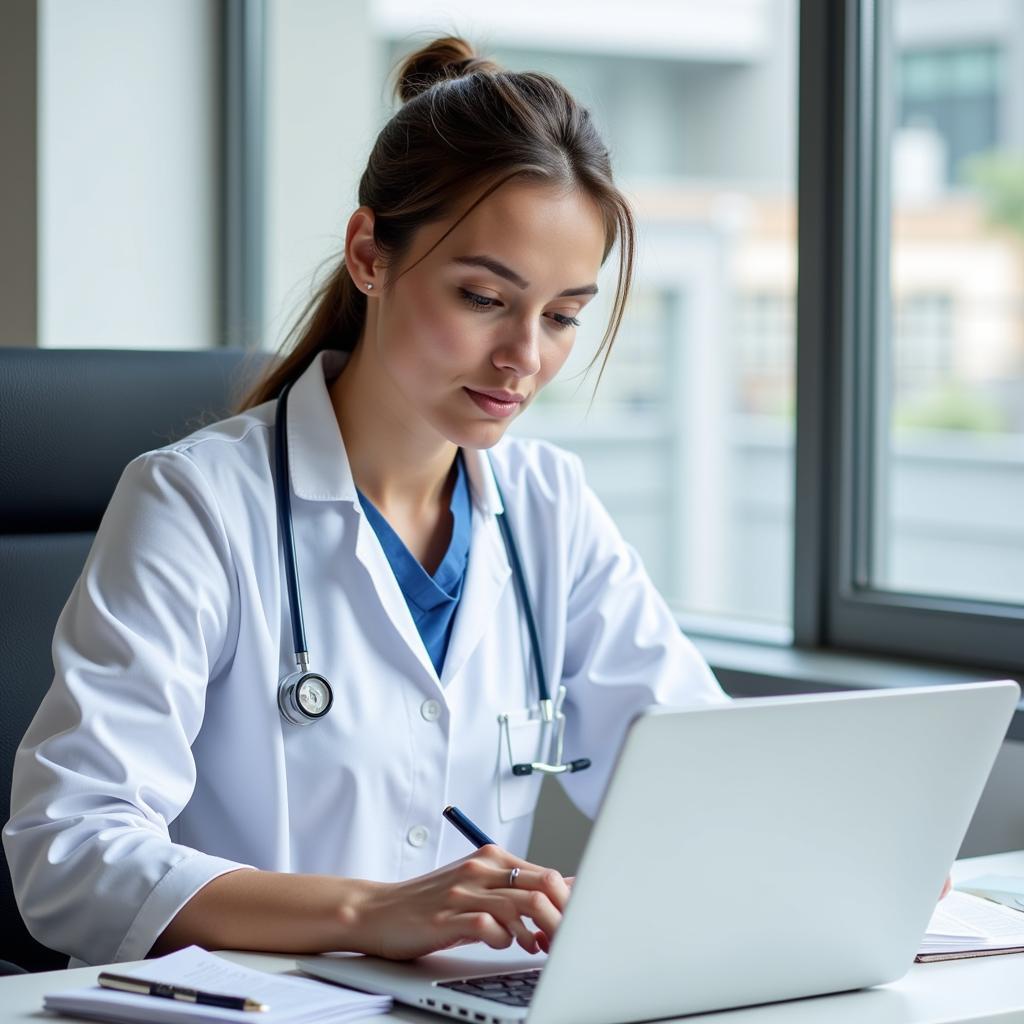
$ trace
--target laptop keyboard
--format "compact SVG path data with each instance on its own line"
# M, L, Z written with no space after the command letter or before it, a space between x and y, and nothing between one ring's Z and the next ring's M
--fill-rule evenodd
M439 987L496 1001L509 1006L526 1007L530 1002L541 972L540 968L449 982L437 982Z

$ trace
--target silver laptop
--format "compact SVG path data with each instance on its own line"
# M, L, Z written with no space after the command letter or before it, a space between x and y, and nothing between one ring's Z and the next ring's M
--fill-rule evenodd
M1016 682L1001 682L748 700L693 710L654 709L632 722L591 834L564 917L547 958L473 945L404 963L339 953L304 960L298 966L307 973L463 1020L500 1024L608 1024L688 1014L859 988L892 981L909 969L1021 694Z

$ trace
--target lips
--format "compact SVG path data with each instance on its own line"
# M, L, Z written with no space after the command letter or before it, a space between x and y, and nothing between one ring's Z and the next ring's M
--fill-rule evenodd
M465 387L464 390L479 408L490 415L499 418L505 418L514 414L524 400L526 396L514 392L503 390L481 390Z
M511 391L483 389L470 389L466 389L500 402L519 404L524 400L525 396Z

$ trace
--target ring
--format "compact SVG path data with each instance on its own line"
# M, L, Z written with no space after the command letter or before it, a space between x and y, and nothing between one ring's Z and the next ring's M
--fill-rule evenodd
M520 872L519 867L513 867L509 873L507 887L511 888L515 887L515 881Z

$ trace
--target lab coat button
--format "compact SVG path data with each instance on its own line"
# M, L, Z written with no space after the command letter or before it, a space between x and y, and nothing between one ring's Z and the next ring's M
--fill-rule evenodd
M434 722L438 720L441 714L441 705L437 700L431 699L427 699L421 706L421 714L424 719L429 722Z
M414 826L409 831L407 835L407 840L413 847L421 847L426 843L429 838L429 830L423 826Z

